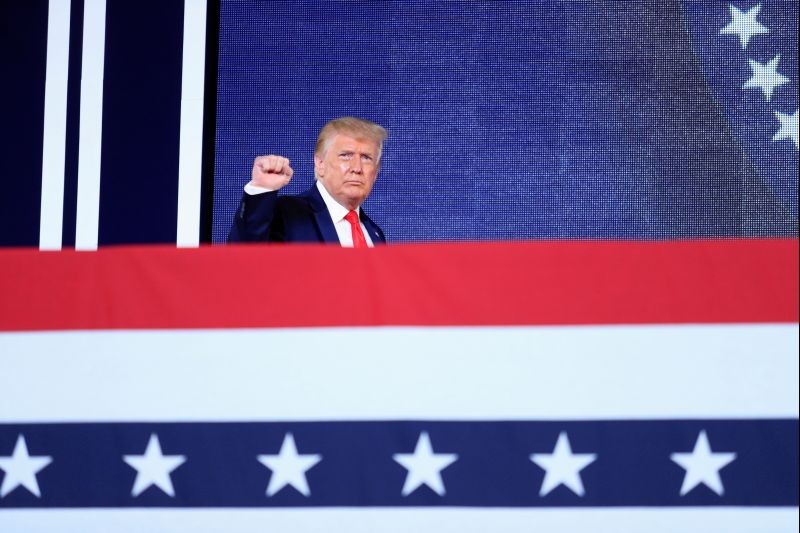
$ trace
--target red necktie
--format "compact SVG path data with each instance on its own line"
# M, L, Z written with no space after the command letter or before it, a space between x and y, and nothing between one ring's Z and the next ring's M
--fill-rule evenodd
M353 248L367 248L368 246L360 225L358 215L355 211L351 210L346 215L344 218L350 223L353 243Z

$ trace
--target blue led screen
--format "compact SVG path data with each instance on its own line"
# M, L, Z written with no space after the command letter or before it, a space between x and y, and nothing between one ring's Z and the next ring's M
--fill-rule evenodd
M275 153L291 158L296 176L281 193L296 194L313 185L313 146L320 127L333 117L353 115L371 119L389 129L379 178L365 208L392 242L508 239L670 239L675 238L797 235L798 146L797 141L797 2L785 1L752 2L598 1L434 2L407 1L301 2L257 2L224 0L221 5L214 196L213 241L224 241L256 155ZM748 17L768 30L752 32L756 25L737 24Z

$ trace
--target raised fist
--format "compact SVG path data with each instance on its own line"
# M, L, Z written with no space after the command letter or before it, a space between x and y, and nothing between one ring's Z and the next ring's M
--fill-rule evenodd
M266 155L255 158L252 171L252 184L256 186L266 188L272 190L278 190L288 184L293 175L293 169L291 168L289 159L276 155Z

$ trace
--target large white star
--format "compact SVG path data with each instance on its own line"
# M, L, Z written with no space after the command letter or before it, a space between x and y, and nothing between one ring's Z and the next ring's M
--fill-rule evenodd
M732 19L727 25L720 30L720 34L733 34L738 35L742 49L746 48L751 38L758 35L768 33L770 30L757 21L757 17L760 12L762 5L758 4L745 12L730 3L729 8Z
M777 141L785 139L791 139L797 148L800 146L798 136L798 110L797 110L791 115L775 111L775 115L780 123L780 128L774 135L772 139L773 141Z
M133 497L137 497L150 486L155 485L168 495L174 498L175 494L171 479L170 473L184 463L187 458L183 455L163 455L158 437L154 432L150 437L144 455L126 455L122 458L128 465L137 470L137 475L131 493Z
M271 470L272 474L266 492L266 496L272 496L289 484L306 497L310 496L310 490L304 473L321 461L322 456L318 454L298 454L292 433L287 433L284 438L279 453L275 455L257 455L258 461Z
M778 64L780 59L780 53L764 65L750 58L749 62L752 72L751 78L744 83L743 88L751 88L755 87L760 88L768 101L770 100L775 89L779 86L787 83L790 81L788 77L784 76L777 71Z
M680 493L682 497L701 483L703 483L718 495L723 495L724 488L718 471L733 461L736 457L736 453L712 453L706 432L702 430L699 434L692 453L671 453L671 460L686 470Z
M403 496L409 495L422 485L426 485L440 496L444 496L446 492L440 472L458 459L458 455L443 453L437 454L433 452L431 441L428 432L421 432L413 454L394 454L393 459L408 470L402 491Z
M0 498L4 497L19 486L23 486L36 496L41 497L39 486L35 475L53 461L51 456L30 456L27 447L25 437L20 433L11 456L0 456L0 470L5 472L2 484L0 488Z
M571 449L570 443L566 432L560 432L552 454L530 454L530 460L546 471L542 485L538 496L545 496L557 487L562 484L579 496L583 496L585 492L579 472L597 459L597 454L574 454Z

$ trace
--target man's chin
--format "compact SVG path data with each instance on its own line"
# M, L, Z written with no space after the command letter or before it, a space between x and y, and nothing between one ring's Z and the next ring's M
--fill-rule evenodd
M359 206L365 200L367 195L362 188L355 190L346 190L341 196L342 202L339 202L343 205L354 209L354 206Z
M346 184L342 189L345 196L364 199L368 195L369 191L365 184L357 184L353 183L351 184Z

